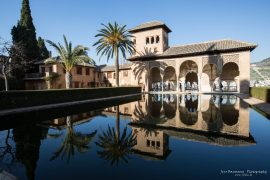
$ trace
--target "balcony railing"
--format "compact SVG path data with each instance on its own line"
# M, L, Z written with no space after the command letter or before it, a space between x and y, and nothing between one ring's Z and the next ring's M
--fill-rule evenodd
M45 76L45 73L27 73L26 75L25 73L25 78L41 78Z
M43 73L29 73L25 74L25 78L41 78L48 77L54 74L54 72L47 72Z

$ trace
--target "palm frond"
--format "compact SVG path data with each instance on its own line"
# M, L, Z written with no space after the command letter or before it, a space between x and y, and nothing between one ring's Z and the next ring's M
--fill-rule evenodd
M94 60L93 59L89 57L87 52L89 49L89 48L79 45L75 46L75 48L72 48L72 42L68 42L68 41L65 35L63 35L64 42L64 46L59 43L57 44L49 40L47 40L47 43L53 47L57 51L65 69L68 72L70 72L73 67L77 64L80 63L84 64L85 63L95 64Z

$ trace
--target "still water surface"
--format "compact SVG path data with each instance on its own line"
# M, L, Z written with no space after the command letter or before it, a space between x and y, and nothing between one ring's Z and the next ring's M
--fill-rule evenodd
M82 108L85 112L70 114L64 109L43 113L35 112L35 115L16 117L18 123L11 125L7 128L1 128L0 135L0 173L7 172L20 179L130 179L204 179L208 178L215 179L239 179L239 176L248 176L252 179L270 179L270 121L252 109L238 98L232 95L179 95L168 94L164 95L144 95L140 100L95 110L86 111L87 107ZM14 119L1 118L8 122ZM256 175L254 171L261 171Z

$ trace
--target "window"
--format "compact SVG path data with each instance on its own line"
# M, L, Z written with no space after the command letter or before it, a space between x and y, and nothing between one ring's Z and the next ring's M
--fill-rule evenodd
M41 73L44 74L45 74L45 67L41 67Z
M79 88L79 82L74 82L74 88Z
M154 147L155 147L155 141L151 141L151 146Z
M160 141L157 141L156 145L157 143L157 148L160 148Z
M147 140L146 145L148 148L150 145L150 140Z
M49 72L53 72L53 67L51 65L49 68Z
M90 73L90 69L88 68L86 68L86 75L89 75Z
M124 108L124 113L127 114L128 114L128 112L129 108L127 107Z
M154 37L151 37L151 44L155 43L154 42Z
M108 72L107 76L108 78L112 78L112 73L110 72Z
M146 37L146 44L149 44L149 37Z
M77 74L81 75L82 73L82 67L77 67Z
M125 77L128 77L128 71L126 69L123 73L124 78Z
M159 43L160 39L159 36L156 36L156 43Z
M157 53L158 51L156 46L154 49L154 53Z

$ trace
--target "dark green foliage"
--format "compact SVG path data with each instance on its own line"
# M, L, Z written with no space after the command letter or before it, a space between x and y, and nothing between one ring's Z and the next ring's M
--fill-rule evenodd
M266 102L269 102L270 104L270 87L251 87L250 90L250 95L255 98L257 98Z
M24 87L24 81L21 79L17 79L16 77L12 76L10 77L8 77L9 90L14 90L23 89ZM5 83L3 78L0 78L0 91L6 90L5 89Z
M44 39L43 40L40 36L38 39L38 45L40 54L40 58L42 59L46 59L49 58L50 54L45 44Z
M24 56L29 62L33 62L37 60L40 56L39 49L36 38L36 34L35 29L31 15L30 5L29 4L29 0L23 0L22 4L21 15L20 21L18 22L17 26L14 26L11 31L12 39L14 44L17 43L21 43L23 46L23 52Z
M0 92L0 110L5 109L17 108L49 104L68 102L75 101L108 97L121 96L131 94L136 94L141 93L141 87L120 87L116 88L112 87L113 88L104 88L82 89L64 89L52 90L30 91L16 91Z
M40 150L41 140L45 138L47 133L48 129L47 129L33 125L28 125L18 128L14 128L13 130L14 140L16 147L16 154L15 154L17 161L22 163L25 167L26 175L29 180L34 180L35 178L35 173L37 166L37 164L39 157Z

